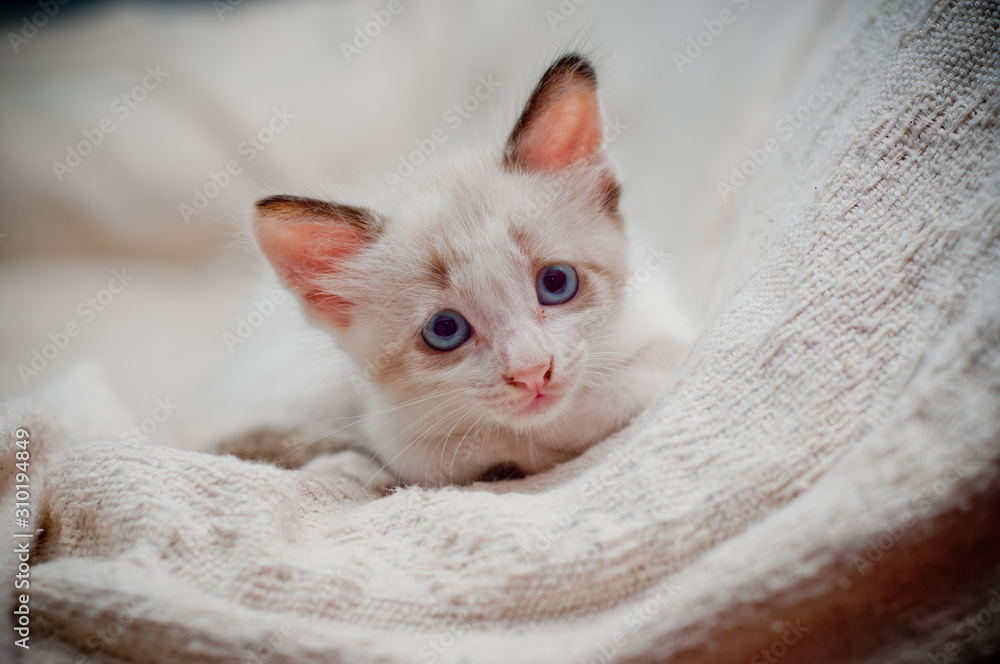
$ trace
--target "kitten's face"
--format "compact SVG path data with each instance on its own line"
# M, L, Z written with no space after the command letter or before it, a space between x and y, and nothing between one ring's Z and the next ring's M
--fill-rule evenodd
M407 463L416 446L447 448L450 440L471 437L478 444L489 444L475 432L505 430L530 435L574 416L575 397L594 375L591 354L620 301L624 279L626 244L622 220L617 212L618 187L601 151L601 124L592 69L582 59L572 55L557 62L542 78L502 154L473 156L424 171L399 199L377 211L285 196L274 197L258 202L257 231L261 246L286 284L298 294L311 318L331 331L395 410L408 411L413 422L397 441L386 441L382 460L406 479L415 479ZM497 452L484 450L481 457L465 455L469 468L450 471L450 478L466 479ZM430 466L430 456L425 449L415 457Z
M588 339L601 331L601 323L618 304L624 277L625 240L621 221L601 196L588 194L601 191L601 182L585 182L595 176L582 171L564 178L508 173L484 163L472 168L466 163L430 178L436 185L417 186L413 197L384 219L379 239L352 262L351 271L362 278L348 281L332 278L329 284L354 303L351 322L340 336L342 345L368 368L371 379L401 402L432 394L447 394L450 400L428 424L450 420L461 431L475 422L525 428L543 425L568 409L587 367ZM458 423L447 415L460 415Z

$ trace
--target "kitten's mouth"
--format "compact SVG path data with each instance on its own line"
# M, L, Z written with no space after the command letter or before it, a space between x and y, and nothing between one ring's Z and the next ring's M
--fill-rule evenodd
M528 475L516 464L512 463L501 463L492 467L479 476L475 481L480 482L493 482L522 479Z
M518 414L529 415L535 415L544 413L556 405L560 398L559 395L548 393L537 393L523 401L518 409Z
M531 427L540 425L561 413L571 404L573 395L575 391L575 385L573 381L564 381L555 385L550 384L531 393L526 393L522 390L514 399L512 394L494 407L500 412L496 413L506 421L519 427Z

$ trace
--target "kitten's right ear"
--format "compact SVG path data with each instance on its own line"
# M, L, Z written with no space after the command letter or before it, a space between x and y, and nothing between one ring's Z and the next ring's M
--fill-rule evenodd
M349 326L354 303L323 288L320 283L321 279L342 269L344 261L354 256L378 236L378 217L366 209L307 198L288 196L273 196L257 201L254 228L260 247L284 283L301 298L311 316L343 328Z

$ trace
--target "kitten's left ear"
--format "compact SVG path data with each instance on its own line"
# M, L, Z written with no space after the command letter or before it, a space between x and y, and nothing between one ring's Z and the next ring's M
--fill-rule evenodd
M507 141L504 156L504 165L509 170L518 170L555 172L573 164L594 158L600 150L602 141L602 120L596 90L596 75L590 64L578 54L571 54L561 58L546 71L533 93Z

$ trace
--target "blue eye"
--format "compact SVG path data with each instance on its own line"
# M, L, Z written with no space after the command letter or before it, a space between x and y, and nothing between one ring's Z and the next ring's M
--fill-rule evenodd
M546 267L539 272L536 279L536 286L539 302L543 305L557 305L567 302L575 296L578 288L578 275L572 266L559 264Z
M445 352L456 349L471 337L472 328L463 316L457 312L449 310L444 310L431 317L422 330L422 336L427 345L435 350Z

